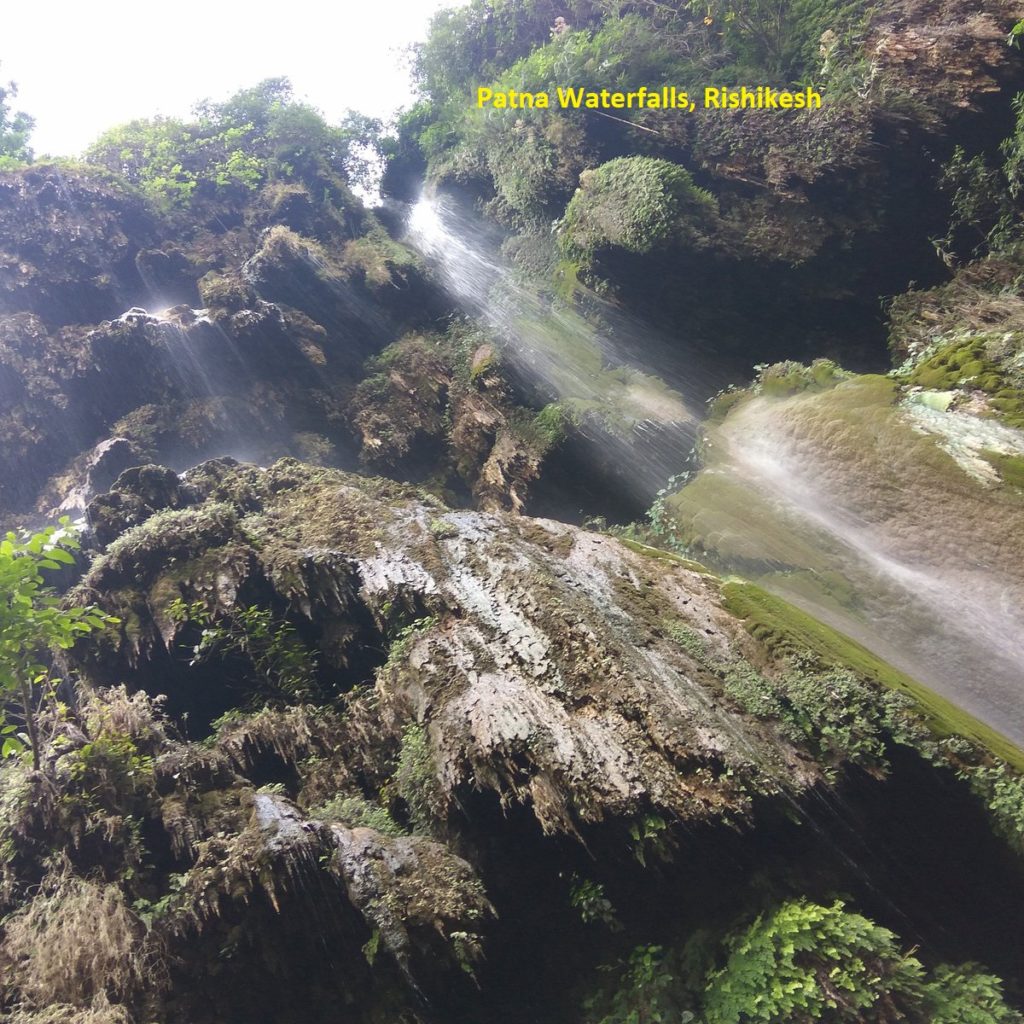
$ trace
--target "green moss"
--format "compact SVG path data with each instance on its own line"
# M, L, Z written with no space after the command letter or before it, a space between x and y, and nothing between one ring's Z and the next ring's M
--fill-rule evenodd
M714 575L709 569L697 561L689 559L670 551L644 544L630 538L619 536L619 542L636 553L646 557L668 562L678 565L690 571L706 575Z
M384 229L375 224L365 236L348 242L345 247L342 265L347 272L360 272L369 284L377 286L391 285L407 271L417 267L417 261L412 251L390 237Z
M990 356L990 335L975 335L966 340L960 340L944 346L914 367L903 377L907 384L931 390L948 391L964 386L984 391L989 397L989 405L1008 426L1024 429L1024 391L1013 382L1007 370Z
M534 429L545 449L553 447L563 439L569 426L575 423L575 418L570 410L557 403L549 403L534 417L532 424Z
M1016 768L1024 770L1024 753L1000 734L971 715L893 667L853 640L834 630L779 598L750 583L730 581L722 586L723 607L745 621L747 631L780 657L797 658L809 651L826 663L848 669L889 689L910 693L924 713L929 728L938 736L960 735L977 742Z
M1024 456L1004 454L992 451L984 451L979 454L996 469L1003 483L1015 488L1024 489Z
M254 289L238 275L226 275L211 271L201 278L198 283L199 294L204 307L234 312L247 308L255 307L257 299Z
M698 242L702 237L706 226L717 213L717 205L711 194L697 187L686 169L669 161L640 156L615 159L581 175L579 188L568 205L562 224L562 244L568 256L586 263L597 249L612 246L643 255L674 244Z
M212 502L200 507L177 510L169 509L155 513L141 525L131 528L109 545L106 553L94 566L93 575L100 575L107 571L122 573L132 569L138 577L140 565L155 569L162 568L168 558L190 560L206 553L208 548L223 546L233 536L238 518L235 509L225 502ZM149 564L159 557L161 565Z
M700 665L711 665L707 640L695 630L679 621L670 621L665 624L666 630L671 639L676 643L692 658Z
M708 422L716 425L722 423L728 414L745 399L751 397L752 391L748 389L731 389L720 393L713 398L708 406L707 418Z
M853 375L843 370L833 361L826 359L816 359L808 367L798 362L788 361L758 367L759 375L755 390L767 395L783 397L807 390L827 390Z

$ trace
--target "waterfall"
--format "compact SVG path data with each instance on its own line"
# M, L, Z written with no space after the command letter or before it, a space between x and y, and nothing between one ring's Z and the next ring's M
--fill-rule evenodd
M624 485L649 500L666 478L684 469L690 458L700 404L723 383L714 373L702 369L696 359L686 359L683 342L663 338L655 330L588 292L586 317L571 300L543 294L501 254L500 240L482 219L460 209L450 197L424 196L412 206L407 216L405 241L422 255L453 300L486 327L500 347L501 358L514 375L549 401L559 401L576 421L579 433L608 459L618 460ZM594 320L609 325L607 330L594 326Z
M732 414L721 431L712 431L711 475L721 502L706 517L720 515L716 567L756 575L753 559L763 559L760 582L844 633L1018 743L1024 742L1024 521L1011 495L1000 509L999 491L974 479L919 430L919 420L905 408L864 403L853 417L848 396L866 388L855 380L823 394L786 399L756 398Z

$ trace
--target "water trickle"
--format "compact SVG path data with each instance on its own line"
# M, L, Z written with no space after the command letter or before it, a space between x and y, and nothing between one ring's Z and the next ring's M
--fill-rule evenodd
M590 294L586 300L611 327L600 331L567 301L553 300L528 284L500 252L500 239L478 218L461 210L449 197L423 197L408 211L406 241L426 258L434 273L459 305L486 325L500 343L503 360L527 385L549 401L560 401L579 421L578 434L604 449L604 458L616 460L624 469L623 484L646 498L689 461L697 417L694 410L723 383L717 374L703 370L681 341L661 338L652 329Z
M860 419L851 416L842 391L781 401L759 397L738 410L715 435L714 467L704 483L706 497L715 489L721 506L706 514L709 521L719 514L719 533L705 535L719 568L756 573L751 559L762 558L762 582L1020 743L1024 740L1024 641L1024 523L1013 501L967 474L961 464L970 439L1008 441L1010 432L948 413L926 410L928 435L923 434L922 408L862 407ZM956 442L962 458L947 461L939 452ZM813 420L803 419L809 407L817 408Z

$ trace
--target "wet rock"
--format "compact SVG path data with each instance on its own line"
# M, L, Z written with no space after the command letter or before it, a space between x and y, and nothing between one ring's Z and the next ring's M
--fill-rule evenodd
M109 179L81 171L42 165L0 175L0 314L30 312L42 317L50 327L95 322L114 315L146 296L146 289L135 266L135 252L153 240L160 226L145 202L127 187L111 183Z
M197 272L195 266L180 249L170 248L165 250L157 249L140 250L135 257L135 265L152 298L152 303L160 309L178 305L196 306L199 302L199 294L196 284Z
M71 470L62 477L60 484L65 499L53 511L53 515L76 515L84 511L92 496L109 490L123 470L145 461L138 447L126 438L111 438L102 442L84 456L76 460Z
M114 648L82 653L85 669L98 679L117 674L146 686L147 663L172 653L183 624L168 626L167 600L213 600L227 612L233 595L262 591L309 620L322 640L320 655L337 670L352 669L358 644L370 642L362 616L387 637L397 616L410 625L401 660L391 661L377 676L377 698L367 734L385 731L398 743L410 721L425 728L436 781L426 797L432 813L444 818L467 787L488 788L505 801L528 805L546 830L573 832L584 823L633 816L646 806L674 818L698 820L744 813L750 791L801 790L819 779L809 762L779 734L729 708L666 631L673 622L701 630L709 644L743 648L749 643L742 626L723 611L716 585L709 577L669 562L657 567L614 540L552 523L425 506L407 489L285 461L262 473L224 466L213 479L220 498L127 531L98 562L78 590L80 599L98 601L127 622ZM244 493L245 527L222 498L238 488Z

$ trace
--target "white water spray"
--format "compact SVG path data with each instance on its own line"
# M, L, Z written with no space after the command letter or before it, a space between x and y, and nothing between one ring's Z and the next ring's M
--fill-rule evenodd
M794 439L776 405L756 402L738 412L729 435L727 469L774 508L779 521L794 529L829 570L840 574L855 588L852 606L844 609L787 586L786 576L773 576L770 585L816 616L857 639L879 655L1019 743L1024 743L1024 581L1019 564L1004 565L972 549L979 526L950 513L953 507L905 508L922 499L911 491L891 497L893 507L871 515L869 502L857 501L840 480L841 469ZM1001 524L1008 539L1014 536L1012 525Z
M640 495L651 496L664 479L687 465L696 421L691 407L722 385L694 363L685 380L667 370L666 343L652 330L591 295L587 300L600 311L600 318L615 322L615 331L600 331L567 302L543 296L525 283L501 253L498 239L475 217L463 213L447 198L423 197L413 206L408 217L406 241L426 258L452 298L490 328L500 346L502 357L525 382L550 400L558 400L578 416L583 433L624 466L623 481ZM681 343L673 343L674 365L681 366Z

